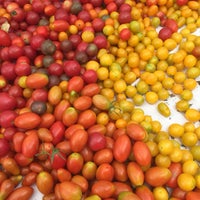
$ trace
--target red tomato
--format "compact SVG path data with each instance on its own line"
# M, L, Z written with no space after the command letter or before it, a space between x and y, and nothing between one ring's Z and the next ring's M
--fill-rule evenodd
M171 163L170 167L169 165L169 170L170 170L172 175L166 184L168 187L172 188L176 188L177 186L177 180L178 176L182 173L182 167L181 163Z
M78 97L73 103L73 106L78 110L82 111L90 108L92 104L92 98L88 96L82 96Z
M129 40L131 36L131 32L130 29L126 28L125 28L121 30L119 34L120 38L121 39L125 41Z
M99 93L100 91L100 86L96 83L92 83L85 85L81 91L81 95L83 96L83 95L92 97L93 96Z
M69 79L67 88L68 92L74 91L79 92L81 92L82 88L83 90L84 84L84 80L79 76L74 76L70 79Z
M5 138L0 138L0 157L4 157L5 156L9 153L10 149L10 146L8 142Z
M68 181L70 181L72 177L71 173L66 169L64 168L60 168L56 170L56 175L57 179L61 182Z
M172 174L171 175L171 171L167 168L161 167L155 166L157 167L152 167L148 169L147 170L145 173L145 181L150 185L154 187L161 186L167 183L167 182L170 178Z
M114 177L114 169L111 164L107 163L101 163L103 164L99 165L96 171L96 179L99 180L103 180L112 181Z
M14 159L15 158L7 157L3 157L1 160L1 164L4 170L5 170L13 175L19 175L20 173L20 169L17 163Z
M99 181L97 181L93 183L91 190L92 194L97 194L99 197L103 199L112 197L114 195L115 191L115 187L114 183L110 182L112 181L101 180Z
M62 120L62 116L64 112L70 105L69 101L65 99L62 100L55 106L54 111L54 115L57 121L58 120Z
M0 32L0 46L10 46L11 44L11 39L8 33L5 31L1 29Z
M171 19L167 18L164 24L164 26L168 27L172 32L173 33L178 31L178 26L177 22L173 19Z
M37 175L36 180L36 185L38 189L41 193L46 195L47 194L51 193L53 191L54 181L52 176L49 172L45 171L42 171Z
M43 73L33 73L27 77L26 81L26 85L28 88L37 89L43 88L49 83L49 79L48 76Z
M74 152L72 153L68 156L66 166L67 164L67 169L73 174L78 174L82 169L84 162L82 155L80 153L76 153Z
M177 5L180 6L186 5L188 2L188 0L176 0Z
M113 169L114 167L114 173L115 171L114 175L116 180L122 182L124 182L128 180L128 178L126 164L124 163L119 162L114 160L112 163Z
M75 131L73 135L70 138L70 146L72 151L74 152L78 152L82 151L85 146L87 143L88 139L88 135L87 131L84 130L84 129L80 129L76 131Z
M66 127L65 133L65 137L66 139L70 139L73 134L78 130L80 129L84 129L84 127L82 125L78 124L74 124L72 125L67 128Z
M147 134L145 129L139 124L135 123L129 123L126 128L126 131L130 138L132 138L134 140L144 140Z
M98 133L104 135L106 134L106 127L104 125L100 124L94 124L94 125L87 129L87 131L89 135L94 133Z
M99 150L96 152L95 153L93 158L94 162L98 165L100 165L104 163L111 163L113 160L113 154L111 149L107 148L102 148L104 149Z
M57 148L61 151L67 155L68 155L73 151L71 149L69 140L62 140L62 141L57 144L56 143L56 148Z
M34 183L35 185L37 174L36 172L30 172L24 176L22 181L22 185L25 186L32 186Z
M38 152L39 146L39 140L38 136L37 131L33 130L27 132L27 136L24 139L22 143L22 154L27 157L30 158L34 157L37 152Z
M8 110L12 110L16 108L17 104L16 99L8 94L9 93L3 92L1 92L0 95L0 100L1 98L0 105L0 112Z
M158 1L159 0L146 0L146 5L150 7L151 6L153 5L157 5Z
M131 191L123 191L119 194L118 199L121 200L141 200L136 194Z
M57 32L67 31L67 30L69 26L69 24L66 20L58 19L54 21L52 25L52 30L56 31Z
M55 145L57 144L64 138L65 128L64 124L60 121L55 121L57 122L54 122L50 128L50 131L53 137L53 139L52 143Z
M26 112L24 113L23 113L17 116L14 121L15 126L22 129L33 129L39 126L39 125L41 121L41 117L38 115L32 112Z
M92 160L93 160L93 158L94 152L86 145L82 150L81 152L80 152L83 157L84 161L86 162Z
M180 199L182 200L183 198L184 200L187 193L188 192L184 191L178 187L176 189L175 187L172 191L172 192L171 196L175 198Z
M13 147L16 153L17 152L21 152L22 150L22 145L23 141L26 136L23 132L16 132L13 137L12 141L13 143Z
M83 111L79 114L78 119L78 123L80 124L86 129L90 127L96 123L96 113L92 110L88 109Z
M81 71L81 65L75 60L68 60L64 62L63 67L65 74L69 77L79 76Z
M120 135L116 140L114 144L113 150L113 154L115 159L116 160L120 162L125 162L128 158L131 152L131 141L128 135L124 134L122 135Z
M170 38L172 34L172 30L168 27L163 27L159 32L158 37L164 41L169 38Z
M19 166L24 167L28 166L33 160L33 158L29 158L24 155L25 154L20 153L16 153L14 157L15 160Z
M191 191L187 193L186 196L186 200L193 200L200 199L200 192L197 192Z
M0 188L0 197L1 195L4 199L8 199L7 198L9 195L10 194L14 191L16 185L15 185L14 181L13 181L10 179L4 178L6 179L2 181Z
M49 157L50 157L51 165L53 169L57 169L62 168L66 165L66 159L67 161L66 156L66 155L58 149L54 148L51 153Z
M55 116L53 114L49 113L43 113L45 114L41 115L41 122L39 126L39 127L46 128L50 128L51 126L55 121Z
M105 136L99 133L92 133L94 134L90 134L88 140L88 147L93 151L98 151L105 148L106 146L106 141Z
M80 186L77 185L77 184L70 181L64 181L64 182L56 184L55 189L56 199L63 199L68 200L77 199L81 199L82 197L82 192Z
M141 186L144 182L144 174L141 167L135 162L129 162L127 166L127 174L130 181L132 185L137 186Z
M133 154L134 158L139 165L144 166L149 166L151 164L152 156L150 151L148 147L145 142L140 141L136 141L133 145Z

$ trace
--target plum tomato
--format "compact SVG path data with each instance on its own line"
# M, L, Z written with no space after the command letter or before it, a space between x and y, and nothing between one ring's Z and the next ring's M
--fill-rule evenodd
M50 157L51 163L52 168L55 169L63 168L66 164L66 155L58 149L56 148L54 148L51 153L49 157Z
M2 138L0 138L0 157L5 157L3 156L7 155L10 150L10 146L8 141L6 139Z

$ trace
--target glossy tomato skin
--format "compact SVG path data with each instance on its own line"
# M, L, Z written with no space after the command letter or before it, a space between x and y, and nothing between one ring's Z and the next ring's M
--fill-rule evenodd
M17 128L26 129L26 130L30 129L34 129L34 128L38 127L41 121L41 117L38 115L32 112L27 112L23 113L19 115L15 118L14 123Z
M119 194L124 191L128 191L131 192L132 190L131 186L130 185L123 182L119 182L115 181L112 183L114 183L115 189L114 197L118 197Z
M87 192L89 185L88 181L87 180L84 176L80 175L74 175L71 180L72 182L78 185L81 189L82 193L83 193Z
M124 182L128 180L127 169L126 164L124 163L119 162L115 160L112 162L113 169L114 167L114 173L115 171L114 175L116 180L122 182Z
M5 156L9 153L10 149L10 147L8 141L4 138L0 138L0 157L4 157Z
M11 39L9 35L6 31L2 30L0 30L0 39L1 43L0 41L0 46L10 46L11 44Z
M120 135L116 140L114 144L113 150L113 154L115 159L116 160L120 162L125 162L128 158L131 152L131 141L128 135L124 134L122 135Z
M34 157L37 152L38 152L39 146L39 139L37 133L37 131L33 130L26 132L27 134L22 143L22 154L27 157L30 158Z
M103 180L112 181L114 177L114 169L111 164L107 163L101 163L103 164L99 165L96 171L96 179L99 180Z
M150 185L155 187L157 186L161 186L167 183L168 179L169 180L171 176L171 171L167 168L155 166L156 167L152 167L148 169L145 173L145 181Z
M54 122L50 128L50 131L53 137L53 139L52 143L55 145L59 143L64 138L65 128L64 124L60 121L55 121L57 122Z
M186 200L192 200L199 199L200 197L200 192L197 192L191 191L187 193L186 196Z
M16 189L8 196L7 200L17 200L19 199L23 200L27 200L27 199L31 198L31 197L33 193L33 188L29 186L23 186L21 187L20 187Z
M95 162L91 161L86 161L88 162L85 162L83 166L82 171L81 171L83 176L88 180L94 180L96 175L97 166Z
M109 148L104 148L100 150L99 150L96 152L95 153L93 157L94 162L98 165L105 163L111 163L113 160L113 154L111 149Z
M53 169L57 169L62 168L66 165L66 155L58 149L53 149L50 156L51 165Z
M133 155L137 163L141 165L142 166L149 166L151 164L152 158L151 153L148 147L145 142L140 141L136 141L133 145Z
M14 158L9 157L5 157L1 159L1 164L2 166L5 170L13 175L19 175L20 173L20 168L18 164L17 163Z
M10 96L9 94L5 92L1 92L0 95L1 102L0 103L0 112L8 110L12 110L16 108L17 103L14 97Z
M177 180L178 176L182 173L182 165L179 163L171 163L170 167L169 165L169 170L170 170L172 175L166 184L168 187L172 188L176 188L177 186Z
M101 180L94 182L94 184L92 186L91 190L92 194L96 194L97 195L101 198L103 199L112 197L114 195L115 189L114 183L113 183L110 181L102 180Z

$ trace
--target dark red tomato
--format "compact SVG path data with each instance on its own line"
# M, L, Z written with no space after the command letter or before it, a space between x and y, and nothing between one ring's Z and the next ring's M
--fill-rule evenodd
M39 146L39 140L38 136L37 131L33 130L29 130L31 131L26 132L27 134L22 143L22 154L27 157L30 158L34 157L37 152L38 152Z
M126 168L126 164L124 163L119 162L114 160L112 163L112 165L114 169L115 173L114 175L116 180L122 182L123 182L127 181L128 177Z
M2 157L8 154L10 150L10 146L7 140L3 138L0 138L0 157Z
M53 137L53 141L52 142L54 145L57 144L64 138L65 128L64 124L60 121L56 121L56 123L55 121L51 127L50 126L50 131Z
M20 86L16 85L12 85L9 89L8 91L9 95L13 96L14 97L22 97L23 95L23 90Z
M98 151L105 148L106 146L106 141L105 136L99 133L92 133L94 134L90 134L88 140L88 144L89 148L93 151Z
M37 173L35 172L30 172L24 176L22 182L22 186L32 186L36 181Z
M37 25L40 19L39 13L35 12L32 10L28 11L26 14L26 19L25 17L26 22L30 25Z
M83 157L84 161L86 162L92 160L93 160L93 156L94 154L92 150L86 145L82 150L81 152L80 152Z
M0 113L0 123L1 127L5 128L12 127L13 127L13 123L16 117L18 116L16 112L12 110L7 110Z
M94 43L98 48L99 49L103 48L107 48L108 43L106 37L103 35L97 35L94 39L93 43L94 41Z
M9 128L5 128L5 130L3 132L4 138L9 141L12 141L13 137L16 132L17 131L15 127L7 127Z
M169 27L165 27L161 28L161 30L159 32L158 37L164 41L169 38L170 38L173 32L172 31Z
M21 76L26 76L31 74L31 68L30 64L26 63L17 63L15 66L15 71L16 75Z
M63 71L63 66L61 64L57 63L53 63L49 65L51 66L48 67L48 70L49 74L58 76L62 75Z
M7 81L11 80L12 81L16 78L17 74L16 76L15 70L14 67L15 69L15 64L11 62L3 62L1 66L1 75L5 76L3 77L6 78ZM3 49L5 49L4 47Z
M182 165L179 163L171 163L170 167L169 165L169 170L170 170L172 175L166 184L168 187L172 188L176 188L177 186L177 180L178 176L182 173Z
M35 50L40 50L41 45L45 39L46 38L42 35L33 35L31 38L30 43L31 47Z
M175 198L181 199L185 199L187 193L188 192L184 191L178 187L176 189L175 187L172 191L172 192L171 196Z
M178 26L177 22L173 19L168 19L170 18L166 19L165 24L164 22L164 26L168 27L172 32L173 33L178 31Z
M97 81L98 75L97 77L97 72L95 70L89 69L90 70L86 70L83 74L83 78L84 80L87 84L91 83L95 83Z
M23 132L16 132L13 136L12 142L13 144L13 148L15 152L21 152L22 150L22 145L23 141L26 136Z
M120 135L116 140L114 144L113 150L113 154L115 159L116 160L120 162L125 162L128 158L131 152L131 141L128 135L124 134L122 135Z
M94 162L98 165L105 163L111 163L113 160L113 154L111 149L107 148L102 148L104 149L99 150L96 152L95 153L93 158Z
M74 152L72 153L67 157L67 161L66 166L67 164L67 169L73 174L78 174L82 169L84 162L82 155L79 153Z
M96 179L99 180L103 180L112 181L114 177L114 169L111 164L107 163L103 163L101 164L97 167L96 174Z
M102 31L103 28L105 24L104 20L100 18L95 18L94 20L93 18L92 25L92 26L96 32L98 32Z
M66 155L58 149L56 148L54 148L51 153L50 157L52 168L55 169L63 168L66 164Z
M200 57L200 46L195 46L192 51L193 56L194 56L199 59Z
M91 190L92 194L96 194L101 198L103 199L112 197L114 195L115 191L115 187L114 183L110 182L112 181L99 180L101 181L97 181L93 183Z
M86 145L88 140L88 135L87 131L83 129L78 129L80 130L75 131L73 135L70 138L70 146L72 151L75 152L81 152Z
M13 59L17 59L19 57L24 55L24 49L16 45L12 45L10 46L9 46L8 50L8 54L9 58Z
M15 109L17 104L16 103L16 99L8 94L9 93L3 92L1 92L0 95L0 100L1 98L0 105L0 112L2 112L8 110L13 110Z
M32 97L34 101L41 101L46 102L48 98L48 91L46 89L42 88L38 89L35 89L32 93Z
M22 22L25 18L26 15L25 14L24 10L21 8L19 7L17 8L10 13L11 14L11 18L15 21L18 22Z
M69 77L77 76L80 75L81 69L81 67L79 63L77 62L79 61L73 60L68 60L63 63L63 67L65 74Z
M11 44L11 39L8 33L5 31L1 29L0 32L0 46L10 46Z

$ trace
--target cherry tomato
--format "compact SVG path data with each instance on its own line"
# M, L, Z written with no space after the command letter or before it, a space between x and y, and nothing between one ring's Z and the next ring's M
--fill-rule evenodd
M83 79L79 76L74 76L68 81L68 85L67 88L68 92L74 91L79 92L83 89L84 85L84 83Z
M0 96L1 100L0 105L0 112L8 110L12 110L16 108L17 104L16 99L8 94L9 93L4 92L0 92Z
M11 39L9 35L6 31L2 30L0 30L0 39L1 43L0 41L0 46L10 46L11 44Z
M74 175L71 180L72 182L77 184L81 188L82 192L83 193L87 192L89 185L88 181L87 180L84 176L78 175Z
M82 96L78 97L73 103L73 106L78 110L82 111L90 108L92 104L92 101L91 97L87 96Z
M191 191L187 193L186 196L186 200L192 200L199 199L200 197L200 192Z
M88 180L93 180L95 178L96 174L97 167L96 163L91 161L88 161L84 163L82 170L82 175Z
M63 113L62 120L63 124L68 127L76 123L78 119L78 112L75 108L70 106L71 107L66 108L66 109Z
M39 146L39 140L38 136L37 131L33 130L27 132L27 136L24 139L22 143L22 154L27 157L30 158L31 158L38 152Z
M112 197L115 191L115 188L114 183L113 183L109 181L104 180L100 180L95 182L94 182L91 189L92 194L96 194L103 199Z
M143 185L138 187L137 187L135 192L138 197L142 200L154 200L154 197L152 192L148 186Z
M96 113L92 110L88 109L83 111L79 114L78 119L78 123L82 125L83 127L87 129L88 128L95 124L96 122Z
M31 197L33 193L33 188L29 186L24 186L20 187L16 189L8 196L7 200L18 200L16 199L26 200L30 198L31 198Z
M6 155L7 155L10 150L10 146L8 142L5 138L0 138L0 157L2 157Z
M115 171L114 175L116 180L122 182L124 182L128 180L127 169L126 164L124 163L119 162L115 160L112 162L113 169L114 167L114 173Z
M56 184L55 189L56 199L63 199L67 200L76 199L81 199L82 195L82 192L80 186L77 185L77 184L70 181L64 181L64 182Z
M147 170L145 173L145 181L150 185L155 187L157 186L161 186L167 183L167 182L170 178L172 174L171 175L171 171L167 168L155 166L156 167L152 167L148 169Z
M118 197L119 194L124 191L128 191L131 192L132 190L131 186L128 184L127 183L114 181L115 182L113 182L115 187L115 191L114 196L117 197Z
M91 83L86 85L82 88L81 93L81 95L90 96L91 97L99 93L100 92L100 88L98 84L96 83Z
M111 164L107 163L103 163L99 165L96 171L96 179L99 180L103 180L112 181L114 177L114 169Z
M52 192L54 184L54 181L52 175L48 172L46 171L42 171L37 175L36 180L36 185L39 191L43 194L48 194Z
M99 150L96 152L95 153L93 157L94 162L98 165L105 163L111 163L113 160L113 154L111 149L107 148L102 148L104 149Z
M99 133L92 133L94 134L90 134L88 138L88 147L93 151L98 151L105 148L106 146L106 141L105 136Z
M48 76L42 73L34 73L32 74L31 74L27 77L26 82L26 86L29 88L35 89L39 89L44 87L49 83L49 79Z
M63 168L59 168L58 170L57 168L56 175L56 176L60 182L69 181L71 180L72 176L71 174L67 169Z
M60 121L55 121L57 122L54 122L50 128L50 131L53 137L52 143L55 145L57 144L64 138L65 128L64 124Z
M19 166L15 160L13 159L15 158L7 157L3 157L1 160L1 164L3 168L4 169L8 172L12 174L13 175L18 175L20 174L20 170Z
M6 199L9 195L10 194L14 191L15 187L15 183L10 179L6 179L2 181L0 188L0 196Z
M115 160L116 160L120 162L125 162L128 158L131 152L131 141L128 135L124 134L119 136L118 137L115 142L114 145L113 149L113 153Z

